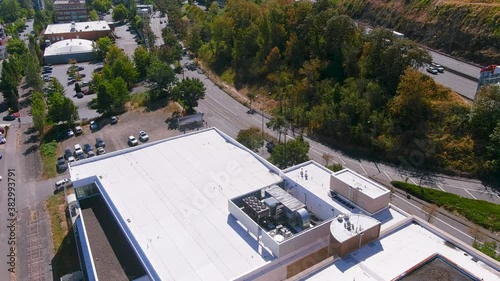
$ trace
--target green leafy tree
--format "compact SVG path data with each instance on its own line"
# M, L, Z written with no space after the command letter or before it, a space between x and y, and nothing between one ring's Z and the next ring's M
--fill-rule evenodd
M109 81L105 80L100 83L97 90L97 100L98 108L101 112L106 113L112 113L120 109L129 99L130 95L127 87L127 83L120 77L119 77Z
M41 91L43 84L43 82L39 74L39 71L40 67L39 62L36 56L28 52L29 53L26 53L24 62L25 64L24 72L26 77L26 83L28 87L32 87L35 91Z
M253 151L257 152L259 148L261 148L264 144L264 139L262 135L262 133L259 128L254 127L250 127L249 129L239 131L236 140L243 145Z
M295 139L287 142L280 144L273 148L273 151L269 160L273 164L282 169L290 167L309 160L308 155L309 147L309 143L300 136Z
M135 65L137 69L139 79L140 78L145 78L147 74L148 67L150 66L151 61L151 57L149 52L142 46L139 46L135 49L133 58Z
M96 10L102 13L106 13L112 6L112 2L109 0L92 0L90 4L91 8L92 7Z
M22 55L26 53L27 51L27 49L25 44L22 40L15 38L13 38L7 42L7 50L9 54L15 54Z
M473 133L479 141L480 140L486 141L492 133L500 120L500 86L493 85L488 87L483 87L476 96L475 100L474 100L470 115L470 121Z
M89 19L92 21L98 21L99 19L99 17L96 11L96 10L93 9L89 11Z
M169 65L155 58L151 64L147 71L147 78L151 84L150 89L151 89L150 93L152 96L152 100L157 99L161 97L161 93L165 92L169 94L172 87L176 83L177 79L174 72Z
M41 92L34 92L31 97L31 112L35 129L42 135L45 123L45 122L47 106L43 95Z
M66 122L73 125L75 121L79 119L78 108L73 102L70 98L66 97L61 93L56 92L49 96L48 103L48 115L51 120L55 123Z
M102 37L97 40L95 48L96 56L97 59L103 61L106 56L111 46L114 45L110 38L108 37Z
M54 77L52 77L50 84L51 89L52 87L52 92L56 92L62 94L64 94L64 86L60 83L58 79Z
M199 79L195 78L186 78L176 85L172 90L172 97L183 105L185 109L188 113L193 113L195 112L194 108L198 106L198 100L203 99L205 95L205 87L203 83Z
M126 83L129 89L131 89L133 84L135 83L137 78L138 74L137 70L132 60L126 55L122 53L122 55L117 58L111 66L113 77L116 78L121 77Z
M284 131L287 128L288 124L287 120L281 115L276 115L278 116L273 116L266 124L267 127L272 130L278 132L279 140L280 143L281 141L281 135Z
M0 18L6 23L11 23L15 22L18 18L20 18L25 11L24 10L21 6L17 0L3 0L1 4L0 5L0 10L2 11L0 14Z
M129 12L125 5L121 3L122 4L117 5L113 10L112 16L113 20L118 21L125 20L129 18Z

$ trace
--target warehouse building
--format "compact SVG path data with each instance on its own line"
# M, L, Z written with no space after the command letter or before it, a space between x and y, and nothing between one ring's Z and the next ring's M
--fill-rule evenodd
M44 52L44 58L45 64L65 64L69 63L69 60L73 59L79 62L90 61L95 60L94 42L89 40L79 39L69 39L56 42L47 47Z
M282 171L217 129L212 128L71 163L69 169L75 190L71 211L82 269L86 280L379 280L401 280L416 270L429 268L441 262L451 276L466 277L470 280L496 280L500 269L499 263L424 222L402 211L385 201L387 189L349 170L334 173L312 160ZM357 203L350 201L347 186L357 190Z
M68 39L83 39L95 41L102 37L106 37L111 35L112 31L110 27L106 21L92 21L88 22L76 22L57 24L48 25L43 34L45 40L49 40L51 42L55 42Z

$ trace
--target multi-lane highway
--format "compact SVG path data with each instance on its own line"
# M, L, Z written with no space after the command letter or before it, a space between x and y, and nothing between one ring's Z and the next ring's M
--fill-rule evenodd
M449 69L463 74L472 78L471 80L478 79L481 68L477 66L467 63L445 55L433 51L429 51L433 57L433 61L444 66Z

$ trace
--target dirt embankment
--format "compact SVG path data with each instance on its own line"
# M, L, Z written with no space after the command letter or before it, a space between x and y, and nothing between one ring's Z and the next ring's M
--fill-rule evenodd
M494 0L473 1L469 0L408 0L404 1L398 0L381 1L377 0L341 0L336 3L342 12L373 26L381 26L404 33L406 37L413 39L430 47L455 56L484 65L500 63L500 1Z

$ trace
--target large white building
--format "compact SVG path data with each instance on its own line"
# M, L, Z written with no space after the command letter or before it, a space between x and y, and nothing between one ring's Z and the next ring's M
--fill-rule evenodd
M407 214L389 204L388 190L381 186L348 170L334 173L312 161L301 164L282 171L220 131L212 128L103 155L70 164L69 169L77 197L69 200L83 273L87 280L354 280L396 280L435 261L445 261L452 276L465 276L471 280L497 280L500 268L498 263L422 221ZM366 210L343 195L349 189L372 210Z

